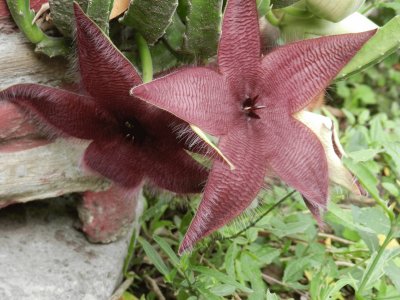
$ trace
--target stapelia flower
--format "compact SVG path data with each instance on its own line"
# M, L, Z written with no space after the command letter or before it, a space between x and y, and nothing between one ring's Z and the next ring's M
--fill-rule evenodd
M218 52L218 71L203 67L185 68L169 75L132 89L132 94L173 114L212 135L220 136L219 149L236 168L230 171L222 161L214 161L201 203L180 247L180 252L191 248L196 241L211 233L237 216L246 209L258 193L264 182L264 177L273 172L288 184L298 190L307 200L308 205L317 217L319 213L319 208L325 208L328 197L328 169L326 156L320 142L312 131L294 118L293 114L302 110L316 96L322 92L339 71L357 52L375 31L326 37L298 42L281 47L262 57L260 51L260 37L255 0L229 0L225 12Z
M175 136L171 123L182 124L183 122L172 115L129 96L129 90L133 85L142 84L141 78L127 59L118 51L101 31L82 11L78 5L74 4L77 27L76 33L78 62L83 92L79 94L60 89L34 84L19 84L0 92L0 99L12 102L34 117L52 133L63 136L69 136L92 141L84 153L83 161L86 166L115 182L122 187L134 188L140 185L144 179L159 187L179 193L189 193L200 192L207 178L207 171L199 164L193 160Z

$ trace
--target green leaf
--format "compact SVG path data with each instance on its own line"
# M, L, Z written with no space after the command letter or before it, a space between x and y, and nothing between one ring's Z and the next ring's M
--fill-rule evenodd
M303 276L305 269L309 267L311 263L311 259L307 257L300 257L300 258L289 261L284 271L283 279L283 282L288 283L294 283L296 282L303 277Z
M262 274L259 268L259 262L252 257L248 252L244 252L241 256L241 260L242 270L247 279L251 284L251 286L254 292L249 296L248 300L253 300L262 299L266 292L266 287L264 282L262 279Z
M191 269L196 272L198 272L207 276L213 277L222 283L228 284L235 287L240 290L247 293L252 293L253 291L254 290L250 289L231 278L227 275L214 269L211 269L207 267L199 266L193 266Z
M206 1L202 0L190 0L190 9L186 19L187 28L186 35L186 46L187 50L194 54L195 57L201 59L208 58L216 54L219 37L221 20L222 20L222 0L210 0Z
M154 265L159 272L165 276L166 276L171 272L165 264L163 260L151 244L149 243L144 239L138 236L138 240L149 259Z
M378 183L378 180L370 170L363 164L359 163L355 163L351 160L347 158L344 158L343 161L345 165L359 180L363 186L373 198L380 198L379 191L377 187Z
M353 100L357 100L366 105L376 104L377 100L376 101L376 96L374 92L370 86L362 84L357 84L354 90L353 91Z
M176 254L172 249L171 247L165 240L158 236L153 236L153 238L160 247L164 252L170 259L173 265L177 268L180 266L180 260Z
M378 149L364 149L362 150L355 151L353 152L347 153L349 157L353 160L354 163L370 161L371 160L379 153L380 153L384 150Z
M400 16L396 16L384 26L378 30L376 34L369 40L353 58L341 71L335 80L340 80L355 74L380 61L398 49L400 45L400 39L399 35L400 27Z
M214 294L218 296L227 296L232 295L235 291L235 287L228 284L220 284L210 289L210 291Z
M203 287L198 287L198 291L205 297L204 299L216 300L220 300L221 298L214 294L210 291L207 289ZM193 299L198 299L198 297L194 297Z
M368 289L373 287L372 286L385 274L385 268L394 262L392 262L392 259L400 255L400 248L395 248L397 249L385 249L382 255L379 259L373 270L370 273L365 285L367 290ZM368 270L371 268L375 258L378 252L374 252L370 258L367 263L366 270ZM360 282L362 282L366 280L367 272L364 272L363 276Z
M138 300L138 298L137 298L132 294L126 291L125 291L122 296L121 299L122 300Z
M332 285L326 290L323 293L320 297L320 299L336 299L334 296L344 287L347 285L353 286L354 289L354 280L349 278L344 278L339 280Z
M278 296L274 293L271 293L269 289L268 291L267 289L266 300L280 300Z
M234 241L229 247L227 251L226 252L224 263L226 272L231 278L235 278L235 267L234 269L235 264L236 263L234 263L239 252L239 250L236 243Z
M400 195L398 187L394 184L389 182L383 182L382 185L382 187L386 190L392 195L396 197L398 197Z
M178 0L132 0L128 9L120 20L124 24L132 27L136 30L144 37L149 44L154 45L165 33L172 20L174 14L178 5Z

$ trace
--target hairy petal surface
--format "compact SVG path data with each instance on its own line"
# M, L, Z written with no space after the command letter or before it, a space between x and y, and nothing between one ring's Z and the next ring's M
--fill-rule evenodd
M129 188L134 187L141 183L143 179L147 178L150 182L162 188L178 193L197 193L201 191L202 185L206 180L208 173L202 166L195 161L183 150L173 145L154 145L151 143L147 145L133 143L122 137L115 137L112 139L102 140L98 140L91 143L85 153L84 158L84 162L86 166L122 186Z
M356 53L362 46L376 31L376 30L359 33L339 35L324 37L297 42L278 48L263 58L262 63L266 96L269 100L268 107L283 106L291 113L297 112L306 106L321 92Z
M131 63L125 58L109 39L94 22L87 17L75 1L74 9L76 20L76 35L79 69L84 87L91 95L103 101L105 105L109 105L109 109L112 109L119 104L112 101L118 101L116 94L120 97L129 96L129 89L134 85L142 84L142 80ZM137 103L140 108L144 104Z
M215 161L210 174L201 203L180 247L179 252L181 253L192 248L195 242L210 234L230 221L242 213L251 203L257 195L263 183L267 165L263 154L265 140L263 138L263 129L253 126L238 126L233 129L231 134L221 138L219 146L221 150L235 164L235 170L231 171L224 162Z
M150 161L146 170L146 176L150 182L164 189L178 193L200 193L203 189L208 176L208 171L203 166L198 163L183 150L178 148L174 149L167 146L163 150L151 148L145 149L146 154L150 156L152 161Z
M146 84L133 88L131 92L135 96L161 108L171 113L189 123L197 126L208 133L214 135L222 135L227 133L229 127L234 125L235 119L238 117L239 111L231 99L230 90L222 76L216 72L207 68L196 67L194 68L187 68L158 79Z
M36 84L18 84L0 92L0 100L5 100L14 103L21 108L27 113L32 113L52 129L55 133L64 134L83 139L94 139L103 137L113 132L118 128L115 119L104 110L91 98L63 90L44 86Z
M234 89L246 92L247 84L257 80L261 54L260 49L260 37L256 1L252 0L228 0L223 20L222 29L218 52L218 62L220 72L229 79L229 81Z
M322 145L315 134L303 124L289 116L278 115L270 119L274 126L270 126L266 125L265 137L269 144L269 148L266 152L266 160L278 176L289 185L299 191L313 206L323 208L325 207L328 199L328 169L326 156Z
M97 140L91 143L85 152L83 159L84 165L95 171L105 177L126 188L130 188L138 186L143 181L144 177L147 160L143 156L141 149L134 144L129 142L122 137L117 136L112 139Z

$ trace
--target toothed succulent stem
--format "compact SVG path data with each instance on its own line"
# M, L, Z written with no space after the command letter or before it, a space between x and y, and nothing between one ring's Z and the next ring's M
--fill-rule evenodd
M9 8L11 14L14 20L20 29L32 43L37 43L41 42L44 38L44 34L36 24L32 24L32 20L34 19L35 14L30 8L30 0L7 0L7 4Z
M144 83L152 81L153 77L153 68L151 54L147 43L143 36L139 33L136 33L136 42L138 47L141 64L142 70L142 79Z
M65 56L69 51L64 39L60 38L54 38L50 37L43 33L39 27L35 23L31 24L35 16L34 12L30 8L30 0L7 0L7 4L11 14L15 22L19 28L24 34L32 43L37 44L35 51L39 52L44 53L50 57L61 55Z

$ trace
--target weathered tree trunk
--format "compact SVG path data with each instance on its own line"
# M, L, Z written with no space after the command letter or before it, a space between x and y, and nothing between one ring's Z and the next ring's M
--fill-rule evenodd
M67 140L63 139L51 140L45 138L14 105L0 102L0 208L11 204L53 197L74 192L84 192L82 203L79 208L82 224L82 228L87 234L89 239L95 242L109 242L114 240L123 233L134 218L139 190L127 191L115 186L111 187L109 182L92 173L84 170L81 165L82 156L89 141ZM67 60L59 59L52 59L34 54L33 47L18 30L9 16L3 1L0 0L0 90L17 83L37 83L55 86L60 84L68 68Z

